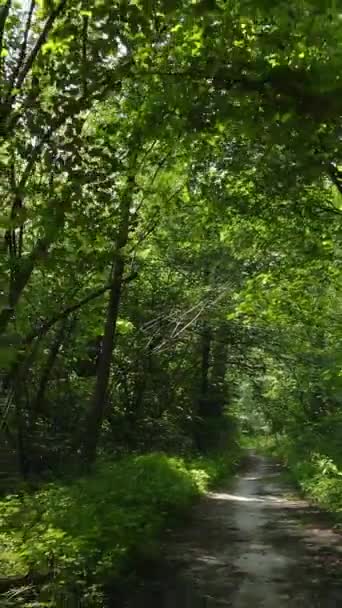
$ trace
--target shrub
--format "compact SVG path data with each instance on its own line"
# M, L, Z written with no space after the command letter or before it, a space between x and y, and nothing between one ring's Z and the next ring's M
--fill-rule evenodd
M327 510L334 514L337 521L342 521L342 473L341 464L342 460L340 447L333 441L334 435L328 438L327 433L322 434L322 423L319 429L308 428L301 432L300 437L283 435L268 440L268 451L280 457L286 464L292 476L306 495Z
M53 588L60 591L64 587L75 587L85 593L93 585L97 586L119 577L138 559L155 556L158 546L158 540L162 529L169 521L185 512L196 498L206 491L209 485L231 470L235 461L233 457L205 459L201 458L191 461L159 454L123 458L115 462L102 462L91 476L84 477L68 485L49 484L33 495L9 496L0 503L0 557L1 577L10 574L4 563L11 561L12 572L21 573L32 571L42 574L53 571ZM96 605L93 595L89 605ZM51 607L51 594L48 593Z

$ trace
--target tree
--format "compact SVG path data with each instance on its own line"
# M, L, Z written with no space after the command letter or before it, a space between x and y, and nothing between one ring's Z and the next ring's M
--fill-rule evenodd
M2 340L0 359L6 393L15 386L14 409L8 425L13 436L20 436L21 450L30 470L59 469L62 455L72 463L92 465L98 452L118 452L126 450L212 448L242 386L252 386L265 419L276 428L283 430L338 410L339 399L337 320L340 303L338 225L341 213L341 171L339 156L341 19L326 2L279 3L270 10L267 1L194 2L118 3L62 0L50 3L31 2L22 9L7 1L1 8L1 140L0 155L3 244L0 324ZM275 404L284 399L289 385L288 408Z

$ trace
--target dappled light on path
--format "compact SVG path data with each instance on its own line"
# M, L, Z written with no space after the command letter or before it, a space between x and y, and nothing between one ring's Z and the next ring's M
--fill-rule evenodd
M164 558L141 588L127 604L129 608L214 608L224 606L234 608L337 608L342 605L342 577L335 574L341 566L341 538L331 530L315 523L313 509L305 501L295 498L282 478L280 466L261 457L251 456L246 470L227 487L211 493L195 508L192 522L184 529L171 533L169 538L165 541ZM303 516L312 518L312 523L303 525Z
M273 502L273 503L288 504L292 504L285 498L280 498L275 496L269 495L265 496L261 498L256 496L246 496L236 494L222 493L211 493L210 497L216 500L220 500L240 502L259 503L263 503L265 504Z

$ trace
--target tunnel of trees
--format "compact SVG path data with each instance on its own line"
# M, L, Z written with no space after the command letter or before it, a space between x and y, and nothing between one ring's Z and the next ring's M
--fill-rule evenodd
M270 13L268 1L123 2L50 0L19 3L2 0L0 9L1 87L1 305L2 437L19 451L22 474L71 462L94 463L97 451L155 449L166 445L180 449L205 443L203 428L224 414L245 389L273 429L297 431L338 420L341 403L341 362L340 235L342 175L340 170L341 108L341 16L332 2L276 2Z
M90 469L98 456L159 451L181 454L194 450L205 452L225 441L234 428L233 410L251 425L254 419L274 434L288 436L297 446L322 444L328 458L341 459L342 407L341 294L341 215L342 13L334 0L121 0L0 0L0 286L1 454L5 463L16 454L22 478Z

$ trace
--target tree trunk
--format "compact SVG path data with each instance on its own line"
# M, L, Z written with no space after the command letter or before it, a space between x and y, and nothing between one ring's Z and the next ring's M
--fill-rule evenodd
M31 407L31 416L30 425L32 430L41 411L45 396L45 394L52 370L56 360L66 332L68 319L66 318L61 325L55 336L50 348L48 356L44 367L41 376L37 393Z
M30 472L30 461L28 455L29 451L26 439L27 439L27 422L25 419L24 410L22 402L22 385L18 384L15 389L15 405L16 427L17 454L20 473L23 479L28 479Z
M11 276L9 291L9 303L0 313L0 335L4 334L15 313L16 308L20 300L24 290L29 281L38 261L45 258L49 251L50 246L54 239L50 234L50 236L39 239L37 243L32 251L25 261L21 261L21 267ZM56 223L54 227L57 231L63 223L64 215L62 214L62 219L56 219Z
M84 439L83 456L85 466L88 468L95 462L98 443L105 410L106 399L116 332L116 328L123 283L123 278L125 267L125 260L123 249L128 241L130 222L130 208L134 184L134 179L132 175L128 181L127 187L123 196L121 204L121 219L116 243L108 305L101 352L99 359L94 393L86 422L86 426Z
M210 357L211 353L211 347L212 337L211 330L208 324L205 324L203 328L202 334L201 349L201 379L200 384L199 407L199 415L206 415L206 403L208 398L209 382Z
M211 387L213 404L213 414L217 415L221 415L226 401L226 395L225 378L227 366L228 337L222 325L216 333L212 350L212 366L210 383Z

